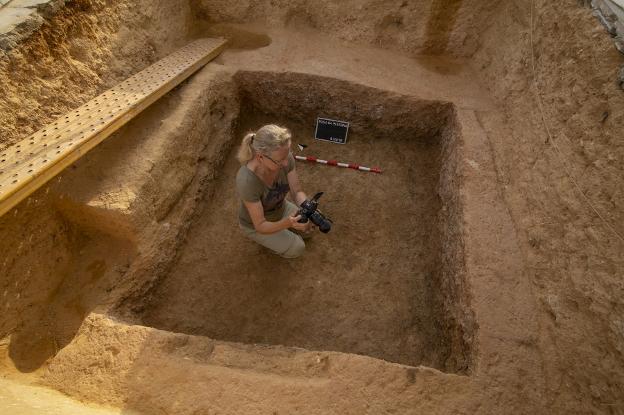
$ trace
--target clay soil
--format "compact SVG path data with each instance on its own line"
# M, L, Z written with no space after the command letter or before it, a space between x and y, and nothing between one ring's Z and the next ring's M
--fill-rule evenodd
M503 413L550 414L624 414L624 199L622 127L624 120L624 96L615 77L624 60L584 2L520 2L515 0L310 2L302 1L127 1L82 0L69 2L16 48L0 52L0 149L4 149L197 37L222 36L230 39L230 48L0 219L0 376L7 393L0 393L0 413L35 414L38 407L68 408L62 413L225 414L442 414ZM234 153L244 133L268 122L285 125L293 131L293 153L382 167L382 175L298 162L297 167L307 195L322 191L321 208L334 222L331 233L314 235L301 258L285 261L245 238L237 227ZM319 115L351 122L346 146L313 140L314 122ZM53 390L24 400L34 384ZM309 145L301 154L295 144Z

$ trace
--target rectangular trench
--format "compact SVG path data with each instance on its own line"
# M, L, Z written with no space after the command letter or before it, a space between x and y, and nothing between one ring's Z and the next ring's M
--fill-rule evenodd
M295 260L283 260L245 238L237 227L237 203L234 179L239 166L233 148L214 184L205 195L199 213L168 275L151 291L141 316L144 323L157 328L235 342L301 347L312 350L327 350L360 354L413 366L424 365L448 372L469 373L475 329L462 265L461 210L456 169L461 157L453 107L448 103L422 101L333 79L294 74L243 72L236 75L242 102L235 143L247 132L270 122L286 126L293 132L293 151L297 154L296 143L308 144L305 155L382 167L384 174L377 175L313 164L296 164L303 186L308 195L322 190L321 208L335 223L328 235L318 233L307 245L304 256ZM313 140L314 124L317 115L351 122L347 146Z

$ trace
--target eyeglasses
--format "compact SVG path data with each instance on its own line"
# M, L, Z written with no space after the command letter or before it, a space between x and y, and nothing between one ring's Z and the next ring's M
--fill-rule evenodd
M280 161L279 162L274 160L269 156L265 154L262 155L267 158L275 164L275 165L280 166L284 161L288 159L288 158L292 153L290 150L289 152L285 159L284 159Z

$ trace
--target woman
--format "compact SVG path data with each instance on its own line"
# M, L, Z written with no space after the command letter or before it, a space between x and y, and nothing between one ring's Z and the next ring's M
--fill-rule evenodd
M295 167L295 160L290 150L291 144L291 134L288 129L271 124L262 127L254 133L249 133L244 137L238 153L238 159L242 165L237 173L236 184L241 203L239 209L239 223L246 236L285 258L295 258L303 254L305 247L302 236L288 229L291 229L307 237L312 228L311 222L299 223L298 206L307 198L301 188ZM289 192L297 205L284 199Z

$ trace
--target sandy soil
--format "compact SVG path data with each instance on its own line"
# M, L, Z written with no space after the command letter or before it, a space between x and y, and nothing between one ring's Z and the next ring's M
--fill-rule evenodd
M122 413L118 410L112 410L99 408L92 405L88 406L74 401L70 399L58 392L53 391L48 388L36 387L26 384L18 383L4 378L0 378L0 406L3 410L10 411L10 415L35 415L43 413L53 415L63 415L67 414L84 415L114 415Z
M190 7L182 3L141 1L137 2L113 2L101 0L80 0L70 2L39 30L17 48L7 52L0 50L0 71L3 81L0 86L0 149L36 131L62 114L78 106L152 63L183 44L188 35L187 21L190 17Z
M624 148L619 138L624 115L624 97L616 82L617 71L624 61L600 26L585 8L572 5L563 9L548 2L535 2L532 19L529 4L510 2L499 6L501 18L484 36L484 46L474 63L485 74L491 74L488 87L503 106L500 114L480 114L479 118L488 131L496 157L500 181L517 230L533 291L540 304L540 346L545 373L547 401L554 412L591 411L597 413L621 413L624 407L624 374L622 317L623 313L624 230L622 218L624 202L622 174ZM501 38L509 39L505 44L498 43Z
M623 95L615 80L622 59L597 21L577 2L463 1L331 3L312 8L304 2L117 2L73 1L21 47L0 56L0 148L9 145L194 37L208 34L232 37L232 48L54 181L0 219L0 271L2 372L32 372L31 377L78 399L149 413L618 413L624 412L623 185L624 146L618 141L624 114ZM233 223L219 221L236 205L228 185L236 166L229 155L242 130L271 118L283 121L299 135L309 134L314 114L344 97L337 114L355 123L349 147L313 146L319 155L382 165L389 173L376 177L300 164L307 191L327 190L325 205L337 222L331 235L316 235L303 259L285 264L239 236ZM379 94L364 100L340 87L340 81L377 89ZM375 100L384 94L404 96L409 108ZM364 209L382 225L370 228L365 215L352 215ZM373 194L350 188L375 183ZM391 213L411 211L407 224ZM272 281L263 269L274 268L280 278ZM438 138L434 145L413 138ZM313 75L315 82L303 81L301 74ZM440 111L426 110L432 100Z
M211 23L244 23L257 22L266 27L287 27L294 30L309 29L317 33L331 34L335 38L362 45L374 45L378 48L404 52L410 55L431 55L446 54L457 57L471 56L477 49L481 22L489 18L498 0L416 0L410 1L396 0L352 1L337 2L323 0L312 3L300 0L293 1L273 0L231 2L220 0L198 0L191 3L195 14L203 21Z

